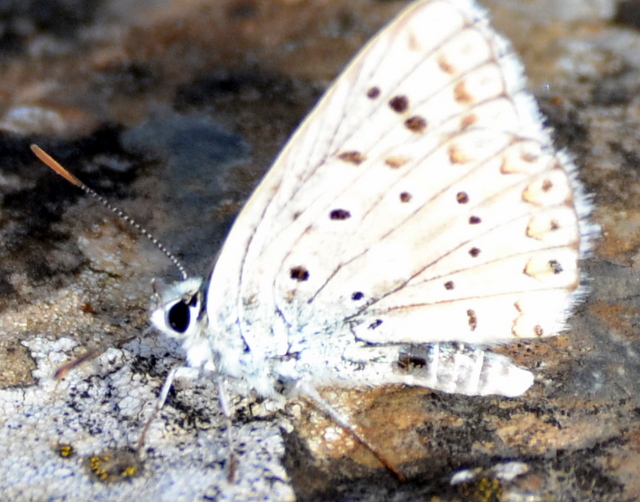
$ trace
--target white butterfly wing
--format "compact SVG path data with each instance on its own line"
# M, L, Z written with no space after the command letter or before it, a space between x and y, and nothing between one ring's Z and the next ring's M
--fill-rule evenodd
M549 135L541 129L537 108L523 87L520 64L507 45L488 25L484 13L465 1L427 0L414 4L369 43L341 75L288 143L237 219L213 271L208 299L208 319L229 339L241 335L247 343L268 346L268 353L286 353L287 332L315 333L328 327L349 324L360 339L376 343L455 341L486 343L555 334L562 326L579 285L578 261L581 251L580 218L586 206L572 180L572 164L553 149Z

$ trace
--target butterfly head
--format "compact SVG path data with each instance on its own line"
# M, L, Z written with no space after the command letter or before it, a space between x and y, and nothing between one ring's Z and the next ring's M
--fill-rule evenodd
M154 279L152 285L154 292L152 296L152 307L151 322L160 331L170 337L187 340L197 336L202 315L204 300L204 294L201 288L202 284L202 278L190 278L183 281L171 284L166 284L160 280Z

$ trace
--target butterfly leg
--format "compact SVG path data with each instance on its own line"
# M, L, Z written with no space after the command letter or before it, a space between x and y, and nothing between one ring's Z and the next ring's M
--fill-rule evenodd
M145 441L146 435L151 425L158 413L164 406L170 390L176 378L181 379L196 379L202 377L205 370L202 368L196 368L184 366L179 367L175 367L170 370L166 377L159 395L156 401L152 414L147 421L143 429L137 444L136 450L136 454L140 456Z
M166 401L169 392L172 386L179 369L178 367L174 367L169 372L166 378L153 410L152 414L148 419L139 438L136 450L137 456L140 456L145 440L146 436L151 424L157 415L157 414L163 407Z
M218 387L219 399L222 410L224 414L227 426L227 434L229 453L229 461L228 480L230 483L234 481L237 464L237 459L235 453L232 429L232 416L233 412L231 402L227 388L227 380L221 375L217 373L216 382Z
M315 388L307 381L299 380L295 385L293 390L310 401L313 405L346 431L350 433L355 439L372 453L377 458L379 462L396 476L401 481L407 481L403 473L368 441L363 435L359 433L346 417L341 414L336 410L325 400L320 395Z

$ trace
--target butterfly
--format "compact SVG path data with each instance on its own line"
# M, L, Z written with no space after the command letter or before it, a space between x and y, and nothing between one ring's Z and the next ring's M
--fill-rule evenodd
M409 7L362 49L294 134L238 216L207 280L190 279L158 292L152 322L164 333L183 340L189 366L206 366L270 398L279 394L283 385L379 385L399 382L455 393L521 395L533 382L532 374L503 357L476 350L481 346L555 335L561 330L573 304L581 297L579 259L589 247L588 204L575 177L575 168L564 153L556 152L532 96L525 91L520 63L507 42L492 30L483 11L464 1L422 0Z
M281 400L295 391L309 397L344 428L351 424L322 400L316 389L329 385L349 387L405 384L458 394L520 396L533 384L534 375L504 356L485 351L486 346L555 335L564 328L572 307L584 296L579 261L589 249L595 231L587 219L591 207L576 177L576 168L566 154L555 150L533 97L526 90L521 64L508 42L492 29L483 10L471 3L454 0L419 0L407 8L360 51L293 135L238 216L207 278L187 278L175 284L154 283L152 324L168 336L181 339L189 366L219 376L221 387Z

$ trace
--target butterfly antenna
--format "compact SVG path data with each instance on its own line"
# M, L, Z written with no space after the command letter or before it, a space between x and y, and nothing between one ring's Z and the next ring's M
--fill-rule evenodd
M120 209L112 205L104 198L77 178L37 145L33 144L30 147L34 154L48 167L72 184L78 187L96 200L113 213L133 227L152 242L177 268L181 275L183 280L187 279L188 275L185 268L180 262L166 247L144 228Z

